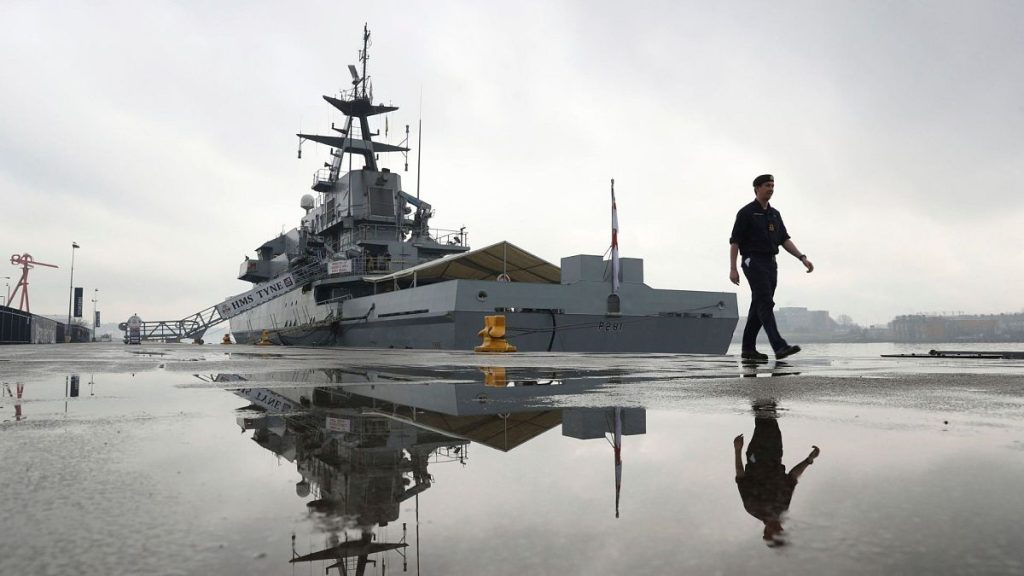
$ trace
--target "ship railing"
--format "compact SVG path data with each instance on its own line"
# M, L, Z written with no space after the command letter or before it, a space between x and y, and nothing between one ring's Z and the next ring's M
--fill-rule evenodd
M325 167L317 170L314 174L312 189L323 192L328 191L334 183L334 178L331 169Z
M333 183L333 179L332 172L331 168L324 167L317 170L314 174L314 183L318 182L322 182Z
M347 275L372 274L372 275L385 274L401 270L415 263L409 260L401 259L393 259L389 255L385 254L376 256L372 255L348 259L352 265L352 272L344 272L343 275Z
M353 242L380 241L386 240L391 241L396 240L401 241L406 239L403 229L393 225L385 224L361 224L354 229ZM428 228L425 233L430 239L439 244L468 246L468 234L464 228L455 230Z
M342 302L353 299L354 296L350 293L347 292L343 294L317 303L320 305L324 305Z
M352 101L357 99L362 96L360 89L358 87L350 89L344 90L339 91L339 98L343 100L347 100ZM352 128L356 130L359 128L354 122ZM369 96L371 94L366 94Z
M358 259L363 261L361 263L361 268L365 273L372 274L385 274L405 269L410 262L403 259L394 259L387 255L381 256L368 256Z
M341 221L344 217L340 211L335 208L330 214L321 214L316 217L313 223L314 232L317 234L321 234L326 230Z
M383 240L401 240L400 235L400 229L396 226L392 225L374 224L360 224L355 231L355 241Z
M322 277L326 274L326 264L318 261L307 265L292 272L292 276L296 283L300 284L304 284Z
M427 231L433 240L439 244L454 245L468 246L468 234L464 228L457 230L434 229L432 228Z

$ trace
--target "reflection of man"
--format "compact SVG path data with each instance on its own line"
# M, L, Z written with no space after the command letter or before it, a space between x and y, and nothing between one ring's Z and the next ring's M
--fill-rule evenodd
M743 467L741 455L744 441L742 433L733 440L737 486L746 511L764 523L763 538L771 545L779 545L785 542L781 539L783 515L789 508L793 493L800 476L819 454L819 448L813 445L810 454L787 474L782 462L783 448L781 433L778 425L774 402L755 404L755 431L746 451L747 465Z

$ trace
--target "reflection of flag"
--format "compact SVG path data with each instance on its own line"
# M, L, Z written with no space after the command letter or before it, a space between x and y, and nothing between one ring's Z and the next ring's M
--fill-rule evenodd
M614 440L615 474L616 500L615 498L616 518L619 518L619 501L621 488L622 472L621 447L622 447L622 408L616 407L614 410L615 413Z
M612 212L612 241L611 248L612 270L612 289L613 293L617 293L621 279L621 273L619 259L618 243L617 239L618 229L617 210L614 191L614 179L611 179L611 186Z

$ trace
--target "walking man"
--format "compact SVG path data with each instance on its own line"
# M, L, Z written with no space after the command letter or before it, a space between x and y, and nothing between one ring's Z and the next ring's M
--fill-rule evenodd
M768 355L756 351L756 340L760 331L763 327L778 361L800 351L800 346L788 344L779 333L773 311L777 276L776 256L780 245L789 253L801 261L809 274L815 268L806 255L800 252L788 234L780 213L768 203L774 193L774 177L766 173L755 178L753 182L755 200L738 211L730 239L730 282L740 285L736 256L741 255L743 272L750 286L752 298L742 339L742 358L748 360L768 361Z

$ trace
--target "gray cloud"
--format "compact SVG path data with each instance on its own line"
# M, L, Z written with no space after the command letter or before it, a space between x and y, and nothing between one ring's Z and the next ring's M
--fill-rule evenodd
M378 99L402 106L388 121L392 142L423 113L423 195L437 207L439 227L468 227L474 246L505 238L551 260L578 252L602 253L608 245L608 179L616 177L624 255L645 257L648 281L659 287L729 290L726 240L735 210L749 200L751 176L769 170L778 176L776 200L800 248L812 255L819 270L802 275L796 262L784 262L777 302L847 313L861 323L884 322L897 313L950 310L992 312L1020 310L1019 301L1003 287L1024 282L1024 262L1016 245L1024 217L1015 193L1024 171L1023 44L1016 27L1024 12L1015 2L879 3L645 3L627 10L614 3L526 3L509 10L473 2L423 3L396 10L345 2L285 8L271 2L203 7L186 3L9 4L0 27L0 71L7 87L0 95L0 247L63 265L60 271L33 272L33 310L60 313L66 306L70 242L79 240L75 283L98 288L105 317L178 318L246 288L235 276L243 255L299 218L298 200L327 151L311 145L297 162L295 131L324 131L336 117L318 96L344 88L364 20L374 32L371 67ZM415 190L415 150L404 188Z

